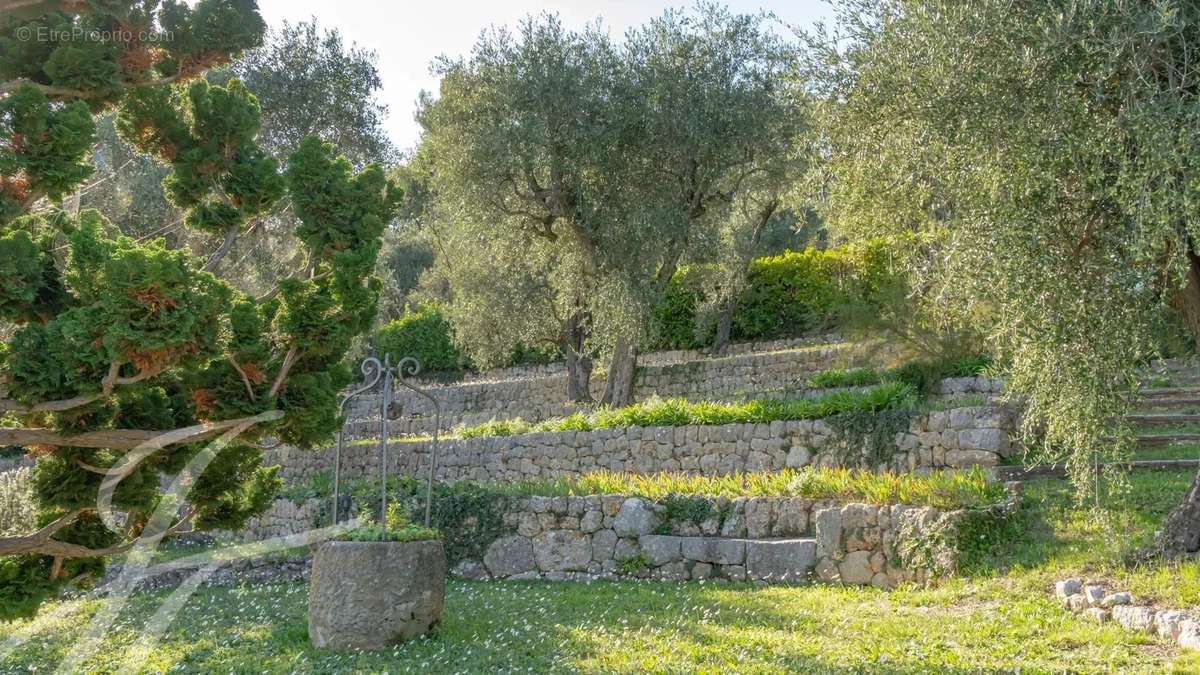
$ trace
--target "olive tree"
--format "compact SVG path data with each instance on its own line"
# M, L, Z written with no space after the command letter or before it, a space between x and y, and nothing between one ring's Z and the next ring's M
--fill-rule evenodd
M1120 453L1121 420L1136 385L1136 365L1152 355L1149 333L1156 314L1174 307L1200 341L1200 259L1197 255L1200 148L1200 68L1190 53L1200 37L1200 6L1187 2L1132 3L1115 0L1050 1L1040 3L855 0L843 4L836 31L817 37L811 68L825 105L827 214L832 227L855 236L883 236L909 257L911 275L948 314L985 326L990 344L1011 366L1010 387L1028 402L1027 424L1043 434L1039 449L1051 459L1065 458L1081 486L1090 481L1097 454ZM1167 520L1161 544L1169 554L1200 549L1200 478L1185 504Z
M785 75L791 51L767 26L767 15L735 15L715 5L701 4L692 12L669 12L631 32L617 45L595 26L578 33L565 30L555 16L523 21L515 35L502 30L485 33L469 58L440 60L441 90L422 106L423 141L434 160L434 208L451 226L475 232L462 238L470 260L451 269L469 270L500 255L521 255L534 237L554 247L551 275L552 303L532 295L524 315L559 322L555 340L568 361L571 398L586 401L591 358L600 353L611 354L603 403L621 405L630 402L638 347L649 335L646 327L672 276L688 253L712 242L738 194L778 156L780 134L792 138L789 122L797 117ZM463 330L459 336L469 345L496 337L494 331ZM488 304L461 294L451 281L452 303Z
M351 376L341 361L353 337L372 323L379 287L372 275L380 237L401 196L376 165L357 172L316 137L303 141L282 167L256 143L262 115L255 97L237 80L216 87L198 76L260 42L264 26L253 1L202 0L192 5L170 2L41 3L35 12L5 14L0 25L0 197L0 319L18 326L0 354L0 445L20 445L37 457L32 481L38 507L38 530L0 539L0 593L8 599L35 599L70 578L96 570L103 556L129 550L140 534L158 539L180 528L236 528L266 508L279 484L274 468L261 466L264 438L307 447L326 441L339 425L336 395ZM191 228L235 238L285 195L293 202L305 260L270 292L256 298L211 273L211 261L165 247L160 239L137 241L119 235L99 211L64 212L52 205L91 176L90 154L95 134L94 115L115 108L121 137L169 167L164 190ZM191 463L208 467L192 479L184 504L164 499L160 482ZM111 39L75 40L76 29ZM128 35L162 35L159 41L123 39ZM213 447L205 441L238 432Z

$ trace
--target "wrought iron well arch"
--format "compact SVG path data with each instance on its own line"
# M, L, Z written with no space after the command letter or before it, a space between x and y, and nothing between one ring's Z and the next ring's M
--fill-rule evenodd
M381 505L380 510L380 524L386 534L387 495L389 423L393 419L392 408L393 382L398 382L401 386L430 401L434 408L435 418L428 473L426 484L424 523L425 527L431 527L432 489L439 460L440 423L441 413L439 401L426 390L416 386L405 379L418 375L421 369L420 360L411 356L404 357L393 366L390 361L391 355L385 354L382 362L376 357L366 357L359 366L364 378L363 386L353 389L345 395L339 405L339 415L345 415L346 405L352 400L373 389L382 381L379 412L381 421L379 444L381 457L380 476ZM339 517L340 499L340 476L341 458L344 446L345 424L338 433L335 455L332 522L336 525Z

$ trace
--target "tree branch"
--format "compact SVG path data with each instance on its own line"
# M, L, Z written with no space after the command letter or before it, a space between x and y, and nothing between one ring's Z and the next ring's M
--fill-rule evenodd
M297 347L291 347L285 356L284 360L268 394L271 397L276 396L282 387L291 368L294 364L297 352Z
M241 366L235 360L232 355L227 355L227 360L240 376L251 401L255 401L256 397L251 383L247 375Z
M216 252L212 255L200 270L206 272L211 272L216 266L232 249L236 241L239 228L235 225L226 228L223 242Z
M65 435L50 429L38 428L0 428L0 445L47 445L59 447L105 448L114 450L161 449L178 443L199 441L230 428L246 423L249 417L200 424L173 430L108 429L69 435Z

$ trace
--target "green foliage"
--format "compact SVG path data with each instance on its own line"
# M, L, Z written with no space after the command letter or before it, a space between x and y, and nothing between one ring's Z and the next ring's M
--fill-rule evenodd
M711 516L713 512L713 503L708 499L692 495L683 495L671 493L662 498L659 503L663 506L664 534L671 534L670 525L676 523L688 523L697 525Z
M798 335L817 328L828 328L839 320L841 307L850 303L869 303L875 300L875 291L889 275L884 257L880 255L878 244L847 246L823 250L810 248L801 252L785 251L781 255L757 258L750 261L744 290L738 295L732 317L732 337L745 340L772 338ZM711 326L698 332L697 310L705 302L703 277L712 271L702 266L686 266L674 275L654 313L656 345L661 348L697 348L710 343L712 334Z
M196 3L108 1L28 8L0 17L0 81L25 80L0 95L0 321L17 325L0 353L0 387L15 412L5 425L71 434L104 431L112 438L112 448L73 447L66 441L42 448L30 480L41 524L75 509L83 512L54 535L55 539L94 548L112 545L145 524L162 499L162 481L194 460L208 460L207 470L193 478L187 498L195 527L236 529L267 507L280 485L275 468L264 468L258 442L265 434L304 447L326 440L340 425L336 394L350 379L343 362L352 340L372 325L381 283L372 277L385 223L395 214L401 194L376 165L357 171L316 138L301 143L281 175L278 160L256 145L262 117L257 99L236 79L220 87L194 77L259 43L265 26L252 0L200 0ZM55 201L82 187L96 130L92 117L118 102L115 127L131 145L170 166L162 184L171 206L185 211L184 224L205 234L223 234L225 243L209 261L198 260L184 247L169 248L162 240L113 236L113 226L93 209L72 215L49 208L25 215L42 197ZM267 214L287 192L300 224L296 232L306 264L279 281L278 291L256 301L208 272L252 221ZM102 474L147 436L204 423L234 421L271 410L283 413L281 421L254 425L210 456L200 443L174 443L136 461L117 486L111 500L130 525L122 534L108 530L95 514ZM103 565L101 558L65 559L60 575L49 580L46 558L35 556L5 565L0 593L41 573L47 580L11 597L36 603L43 591ZM141 42L120 39L144 31L170 31L169 41Z
M398 503L390 503L386 515L386 528L374 522L352 529L337 538L343 541L374 542L408 542L441 539L442 535L437 529L420 527L413 524L410 519L406 507Z
M375 341L375 350L378 355L391 354L393 363L406 356L416 357L419 361L423 371L448 371L461 369L465 364L465 358L453 342L451 328L438 303L427 302L420 305L414 310L406 311L400 319L391 322L380 328Z
M830 369L819 372L810 377L807 384L812 388L831 388L864 386L878 383L882 381L883 377L875 368L864 367L852 369Z
M26 85L0 100L0 137L10 140L0 150L0 201L0 225L28 207L27 200L44 195L56 201L67 191L91 175L93 168L85 161L94 139L95 127L86 104L75 102L56 108L44 93L32 85Z
M649 558L644 552L640 552L636 555L619 561L617 568L620 573L627 575L635 575L649 568L651 565Z
M864 465L868 468L886 467L898 451L896 440L897 433L908 431L916 412L911 406L877 411L849 411L830 416L825 420L834 433L834 447L840 450L840 464L844 466Z
M1167 304L1195 308L1195 291L1185 285L1197 269L1194 254L1200 232L1193 208L1200 184L1190 179L1200 159L1190 133L1196 119L1200 71L1189 55L1200 34L1200 7L1178 0L1147 4L1098 0L1017 4L996 0L971 3L970 12L950 0L911 5L871 0L854 0L836 30L815 43L809 81L828 95L825 124L831 160L823 173L827 222L836 232L854 238L883 237L913 280L912 291L976 327L1010 374L1008 388L1027 402L1026 431L1045 437L1043 460L1066 461L1081 492L1093 485L1096 456L1117 457L1128 449L1107 439L1123 435L1123 419L1140 363L1154 354L1155 323ZM1191 309L1191 333L1199 326Z
M715 425L737 423L761 423L782 420L818 419L851 412L872 413L913 403L914 391L903 383L888 383L860 392L838 392L815 398L784 400L758 400L741 403L689 402L684 399L654 399L617 409L600 409L588 414L580 413L531 425L519 419L500 421L493 420L484 424L456 429L458 437L502 436L541 431L586 431L605 428L701 425Z

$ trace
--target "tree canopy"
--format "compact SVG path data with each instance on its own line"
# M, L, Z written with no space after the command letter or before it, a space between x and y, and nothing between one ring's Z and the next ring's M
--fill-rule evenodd
M1052 459L1067 458L1082 486L1089 483L1097 452L1119 456L1122 444L1111 442L1135 385L1136 367L1154 354L1153 332L1168 307L1180 310L1199 339L1196 243L1200 224L1196 217L1200 73L1188 53L1200 35L1200 10L1191 2L1134 3L1093 0L1081 2L901 2L858 0L843 4L837 30L818 39L810 70L825 100L827 214L833 228L855 237L886 237L903 253L922 293L950 315L982 325L994 350L1011 365L1011 389L1026 396L1028 429L1040 434L1036 449Z
M437 168L432 175L432 212L449 229L442 273L451 278L450 312L460 336L479 361L509 352L516 343L555 343L568 359L570 398L588 400L590 361L601 352L613 354L605 402L622 403L630 397L637 346L648 338L647 320L680 263L715 235L735 199L769 163L785 161L798 123L793 89L784 77L792 54L767 25L766 15L740 15L703 3L691 12L667 12L614 44L597 25L576 33L565 29L555 15L526 19L514 34L500 29L484 33L469 58L438 62L441 86L438 98L428 97L422 105L423 149ZM486 283L497 269L504 269L505 286ZM527 318L518 327L503 319L515 313Z

